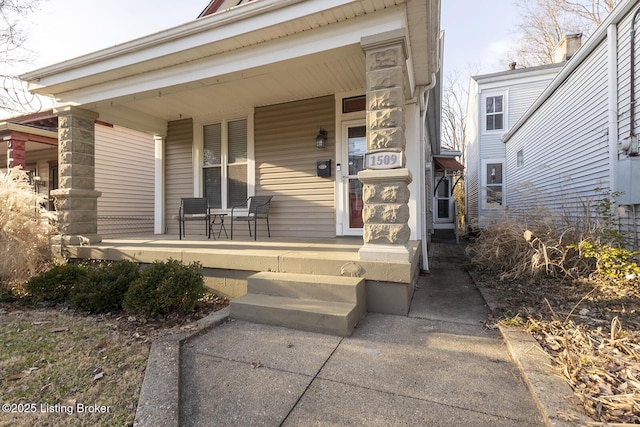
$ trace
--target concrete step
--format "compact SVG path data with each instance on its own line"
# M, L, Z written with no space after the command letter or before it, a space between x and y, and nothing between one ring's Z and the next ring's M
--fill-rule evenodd
M231 301L230 306L230 316L236 319L259 323L285 327L313 332L342 336L349 336L357 323L364 315L356 304L343 302L331 302L312 299L305 299L257 294L247 294Z
M259 272L247 278L247 293L307 299L315 299L325 301L348 302L354 303L365 298L365 286L364 279L360 278L336 276L303 274L266 272Z
M336 276L296 274L267 272L259 272L247 278L247 294L231 301L230 314L232 318L243 320L341 336L349 336L357 323L366 313L366 292L364 279Z

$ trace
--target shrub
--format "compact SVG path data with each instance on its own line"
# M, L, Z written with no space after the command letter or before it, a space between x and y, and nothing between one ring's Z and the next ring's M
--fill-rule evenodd
M140 276L130 285L123 304L124 309L130 312L151 316L164 315L174 312L186 313L194 310L196 303L205 293L204 281L202 273L202 266L198 263L192 263L187 266L176 260L171 259L165 262L155 262L141 271Z
M89 269L84 277L81 278L71 290L69 297L69 301L73 307L95 313L102 313L121 309L125 295L131 283L135 281L139 275L138 270L138 264L126 260L110 263L103 263L94 268Z
M599 244L587 241L582 241L575 246L579 251L580 255L585 258L593 258L596 262L596 268L599 273L605 276L614 278L619 277L628 277L632 278L640 275L640 268L635 259L640 253L638 251L634 251L624 248L611 246L606 244Z
M30 279L25 285L25 290L37 301L46 301L58 303L66 301L73 287L87 276L87 271L85 267L77 264L54 265L50 270Z
M50 258L50 249L49 238L53 233L54 229L50 224L51 214L39 206L43 199L34 192L29 181L29 174L19 168L12 168L6 173L0 173L0 286L8 290L9 286L17 282L23 282L43 271L48 265Z

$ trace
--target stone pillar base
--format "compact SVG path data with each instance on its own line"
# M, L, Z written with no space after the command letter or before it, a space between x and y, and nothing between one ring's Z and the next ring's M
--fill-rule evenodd
M101 242L102 238L97 234L97 199L102 193L98 191L83 189L59 189L51 192L51 194L55 199L55 205L57 210L58 226L60 235L58 240L60 245L87 245Z
M383 244L376 244L366 243L358 250L359 260L377 261L400 262L411 262L412 256L412 249L407 245Z

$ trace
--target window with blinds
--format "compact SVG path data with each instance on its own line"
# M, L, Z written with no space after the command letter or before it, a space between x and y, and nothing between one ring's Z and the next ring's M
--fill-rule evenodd
M204 197L208 197L211 208L228 209L243 202L247 198L248 174L247 125L247 119L204 125L203 130L203 169Z

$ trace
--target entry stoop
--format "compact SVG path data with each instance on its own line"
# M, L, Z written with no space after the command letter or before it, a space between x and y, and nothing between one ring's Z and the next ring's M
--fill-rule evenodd
M232 300L230 304L230 316L236 319L340 336L350 336L355 325L366 315L365 279L359 278L336 276L265 272L259 272L247 278L247 294Z

